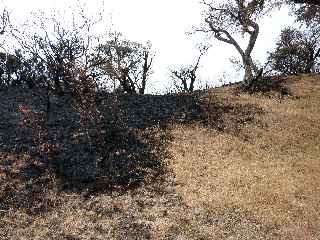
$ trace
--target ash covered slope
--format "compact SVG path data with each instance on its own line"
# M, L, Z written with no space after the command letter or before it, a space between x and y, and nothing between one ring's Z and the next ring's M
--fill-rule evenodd
M236 86L229 86L189 95L149 96L119 96L117 109L110 109L111 96L102 96L98 101L108 122L114 111L121 113L121 119L114 131L119 133L112 143L108 165L98 166L87 154L86 143L76 137L82 135L79 131L79 117L72 107L70 97L53 98L52 111L47 128L54 133L58 130L57 140L62 142L64 147L51 164L39 164L39 156L31 153L34 147L33 139L22 132L20 127L21 117L18 111L21 104L38 111L44 110L44 104L30 92L16 88L0 92L0 167L5 170L0 173L0 239L202 239L318 239L320 230L319 211L320 161L320 76L306 76L290 77L281 80L282 85L288 87L292 95L282 95L276 92L261 94L235 94Z

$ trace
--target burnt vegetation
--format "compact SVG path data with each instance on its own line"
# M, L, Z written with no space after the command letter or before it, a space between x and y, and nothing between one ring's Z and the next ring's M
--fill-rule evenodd
M181 183L174 183L173 168L168 166L172 157L169 147L175 137L173 128L198 128L239 139L245 144L251 141L247 127L251 125L260 130L268 128L267 124L261 120L266 112L265 108L240 100L253 94L267 105L274 100L278 104L284 99L295 100L282 76L317 74L320 70L320 51L319 10L319 3L315 1L288 1L284 4L292 4L292 11L301 27L297 29L289 27L282 31L264 66L259 66L252 56L261 28L259 21L277 7L285 3L281 1L235 0L218 3L203 0L203 24L195 28L193 34L205 34L211 40L217 40L233 46L238 53L240 66L244 72L243 82L224 87L228 97L221 97L214 89L206 91L197 88L200 76L201 61L211 48L207 45L199 47L199 53L193 64L181 66L170 70L175 93L160 95L147 94L151 82L156 54L150 42L143 43L132 41L115 30L99 35L94 31L101 24L103 12L93 18L86 16L84 8L76 9L72 21L68 22L57 14L50 18L41 13L33 15L33 21L17 27L12 23L9 12L4 8L0 17L0 225L5 228L1 220L10 209L18 209L31 218L40 216L64 205L64 197L80 196L83 201L95 205L89 200L101 195L115 196L121 203L121 196L131 196L134 200L134 211L138 212L154 200L141 193L142 189L158 199L169 198L168 202L162 203L173 211L191 210L172 189ZM114 206L104 215L121 216L114 234L120 239L128 237L135 239L151 239L151 228ZM204 212L188 230L191 236L202 234L196 225L209 220L209 212ZM166 238L177 237L180 229L171 227ZM247 42L243 45L236 39L240 34ZM72 236L60 234L61 239L79 239ZM8 39L14 41L14 47L5 45ZM96 215L103 207L94 206ZM252 215L240 212L245 218ZM255 226L263 223L249 222ZM165 209L163 216L169 216Z
M155 55L150 42L143 44L128 40L118 32L105 33L99 36L93 32L102 19L102 12L94 19L86 16L82 7L74 12L73 20L69 23L55 15L51 18L47 18L41 13L34 15L34 21L17 28L12 24L7 10L3 10L1 17L1 37L13 39L16 43L16 49L4 49L0 54L0 85L3 97L12 92L21 91L19 105L11 106L4 111L18 110L21 122L19 131L8 123L14 122L18 123L18 118L2 121L2 129L17 132L17 136L6 133L2 135L13 154L27 153L31 159L36 159L41 166L49 167L70 187L84 183L101 182L100 186L129 186L141 183L149 171L155 177L166 170L163 162L165 158L166 128L172 123L189 123L196 122L221 130L226 129L224 114L234 115L235 122L239 123L255 120L248 112L262 113L253 107L232 105L202 101L195 89L201 59L209 50L208 46L200 47L198 57L193 65L185 66L171 71L175 87L179 94L159 96L145 95L150 78ZM237 94L244 92L255 93L280 92L281 96L288 95L289 91L273 75L278 74L289 75L305 73L315 73L319 71L319 33L317 25L318 15L310 10L306 4L294 9L298 21L304 26L308 23L312 22L304 31L291 28L283 29L274 51L270 53L267 67L259 69L251 55L259 34L259 20L273 9L276 3L266 3L262 1L242 1L222 2L217 5L211 2L203 1L204 13L204 24L194 32L209 34L215 39L231 45L237 50L241 59L240 64L245 71L243 82L236 90ZM248 39L246 47L242 48L233 35L240 32ZM157 140L153 139L155 128L164 135ZM3 101L15 104L8 98ZM25 91L28 93L23 100Z

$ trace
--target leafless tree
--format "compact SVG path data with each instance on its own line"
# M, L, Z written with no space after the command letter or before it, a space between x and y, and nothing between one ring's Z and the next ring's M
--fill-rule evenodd
M4 9L1 14L0 19L0 35L2 35L5 33L7 26L8 28L9 22L9 14L7 10L5 9Z
M147 47L139 43L128 40L122 38L121 34L116 33L111 40L107 41L105 44L101 44L98 49L98 54L94 62L108 75L111 80L119 83L123 91L132 94L144 94L149 76L152 72L152 66L154 55L151 51L151 45L149 42Z
M144 94L145 92L146 86L148 79L148 78L151 73L151 69L153 61L154 56L150 51L151 44L149 48L150 49L146 49L143 54L143 62L142 73L141 84L139 88L139 94Z
M204 25L199 29L197 31L208 33L218 40L234 46L238 53L240 54L243 66L245 70L244 81L245 86L251 86L255 78L258 73L258 69L253 60L251 55L258 37L260 30L258 20L268 12L271 8L271 3L267 3L262 0L237 0L225 1L221 3L208 2L204 0L202 2L206 9L204 16ZM249 39L245 48L242 48L236 38L235 34L242 32L242 36L248 35Z
M197 75L197 71L199 67L200 61L203 56L207 51L209 47L203 47L200 49L200 53L195 64L193 65L180 67L180 69L176 70L171 70L171 72L175 87L179 90L190 93L194 91L194 85L198 77Z
M5 8L1 11L0 9L0 47L2 52L4 50L3 46L5 42L6 38L6 34L10 25L9 12ZM2 72L1 69L0 71Z
M46 105L47 116L49 115L51 107L51 98L52 94L57 94L72 93L74 82L78 75L78 71L82 69L89 75L93 72L93 67L90 66L90 61L98 41L92 30L101 19L100 13L93 17L89 17L85 15L85 9L74 9L74 15L67 20L58 12L53 12L51 16L45 14L40 12L31 16L30 21L18 26L12 27L10 33L12 38L17 42L16 46L20 49L19 58L22 62L22 68L19 73L20 80L30 87L34 87L38 93L39 97L43 99ZM97 80L97 78L92 79Z
M92 28L101 20L100 16L96 19L90 18L84 15L84 10L80 9L73 17L72 23L67 24L65 19L57 14L49 18L43 13L38 14L30 24L25 24L23 28L17 28L12 31L12 35L17 41L24 54L27 59L32 59L43 64L44 68L43 72L46 77L45 82L39 83L61 93L72 88L73 68L81 68L86 69L86 72L90 72L90 60L94 50L94 44L96 44L96 38L92 33Z

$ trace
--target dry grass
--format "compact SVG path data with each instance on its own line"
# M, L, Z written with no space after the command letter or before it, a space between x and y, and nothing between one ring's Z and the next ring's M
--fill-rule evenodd
M198 127L189 128L179 127L175 129L176 140L172 146L173 157L171 161L178 182L183 183L176 189L183 197L188 205L197 206L205 203L209 209L225 212L235 209L249 213L262 225L272 227L271 231L265 235L267 239L273 236L277 239L320 239L320 119L320 84L319 79L305 76L301 78L289 79L287 82L294 93L301 97L297 100L288 97L280 101L279 98L254 97L247 95L233 97L225 92L231 89L223 89L217 92L213 91L210 96L215 96L216 94L226 102L245 104L249 103L254 104L264 110L264 114L260 115L254 122L244 125L240 135L211 131ZM244 231L250 231L250 224L240 229L234 229L233 235L234 239L240 239Z
M214 90L201 95L201 102L213 104L219 102L219 111L212 108L213 113L203 113L202 120L217 121L219 126L202 121L184 125L175 124L164 130L159 129L156 137L162 138L162 131L171 136L168 149L171 154L167 160L167 173L157 179L147 180L137 188L124 191L114 191L85 196L82 192L68 191L61 191L54 175L49 170L34 180L26 179L19 175L19 169L25 162L30 162L29 156L11 155L0 152L0 161L16 160L13 169L18 169L10 175L0 174L0 239L70 239L244 239L320 239L320 87L320 77L304 76L286 79L286 83L294 95L300 97L270 95L233 95L233 86Z

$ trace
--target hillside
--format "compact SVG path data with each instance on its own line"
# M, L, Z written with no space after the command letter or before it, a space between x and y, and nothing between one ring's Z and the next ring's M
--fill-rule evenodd
M39 111L44 107L40 99L34 96L34 92L13 88L0 92L0 239L70 239L271 239L320 239L320 76L303 75L303 76L283 78L280 83L290 94L283 95L276 92L261 94L240 94L235 91L236 86L227 86L204 92L200 91L191 95L187 94L156 96L119 96L116 110L105 107L111 101L108 96L100 96L101 109L108 116L113 110L121 114L121 119L114 131L120 132L117 141L112 143L108 165L100 169L95 165L80 136L78 118L68 97L54 98L50 120L47 125L50 131L55 132L55 139L62 145L63 152L49 163L39 162L38 156L32 154L33 142L29 130L22 130L19 106L24 105Z

